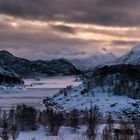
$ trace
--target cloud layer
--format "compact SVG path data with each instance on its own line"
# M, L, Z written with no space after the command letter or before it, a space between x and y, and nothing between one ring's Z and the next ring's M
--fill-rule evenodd
M33 59L43 58L44 59L59 57L84 57L91 54L104 48L115 53L115 54L119 55L129 50L135 43L139 42L140 38L140 16L139 12L140 6L140 0L115 0L117 1L109 0L44 0L0 0L0 49L5 49L10 51L19 56L26 57Z
M33 19L46 20L61 20L70 22L91 23L104 25L127 26L131 26L140 25L140 13L139 15L140 1L138 0L119 0L115 1L111 0L75 0L24 0L20 1L18 0L0 0L0 12L6 14L11 15L17 17Z

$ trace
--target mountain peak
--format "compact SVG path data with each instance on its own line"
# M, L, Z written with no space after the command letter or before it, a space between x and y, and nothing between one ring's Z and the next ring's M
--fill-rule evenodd
M11 56L13 56L11 53L5 50L1 50L0 53L1 54Z
M71 60L72 64L74 64L77 68L82 70L85 71L92 69L93 69L98 66L103 65L110 62L114 61L116 58L116 56L112 53L111 53L106 50L103 51L105 52L97 52L94 54L90 56L83 59L75 59Z
M140 51L140 43L139 43L135 45L132 49L132 51Z
M139 43L135 45L129 52L118 59L117 58L117 63L120 64L131 64L135 65L133 64L138 65L140 64L140 43Z

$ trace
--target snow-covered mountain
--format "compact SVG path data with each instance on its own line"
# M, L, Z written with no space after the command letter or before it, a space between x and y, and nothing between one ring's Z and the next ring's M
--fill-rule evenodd
M40 60L34 61L26 60L28 59L19 58L6 51L0 51L0 64L1 64L12 70L16 73L20 75L21 77L26 78L34 77L39 76L45 76L52 75L50 76L57 75L71 75L80 74L81 72L77 69L68 61L64 59L59 59L48 61Z
M100 65L104 65L103 64L111 62L115 60L116 58L117 57L113 54L109 52L105 49L104 48L101 52L97 52L93 55L83 59L77 59L71 60L71 63L79 69L82 70L86 71L87 70L92 70L96 67Z
M136 64L134 65L140 64L140 44L136 44L131 50L131 51L119 58L115 61L115 63L122 64Z

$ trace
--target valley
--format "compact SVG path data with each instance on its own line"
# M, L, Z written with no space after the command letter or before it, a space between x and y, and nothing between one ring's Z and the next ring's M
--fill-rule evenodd
M14 124L19 132L17 140L31 139L32 140L56 140L60 139L69 140L82 140L80 139L88 140L92 138L97 138L94 140L100 140L109 135L112 139L117 138L116 132L124 131L123 135L120 134L119 137L126 137L125 132L129 131L131 135L127 135L128 138L139 137L138 132L139 128L137 124L140 122L140 74L139 52L140 45L136 45L130 52L123 56L115 59L113 55L111 54L102 55L91 57L93 63L97 60L101 62L101 59L105 59L104 63L96 63L95 65L85 65L90 59L78 62L78 69L73 62L63 59L48 61L36 60L38 61L31 61L18 58L7 52L0 51L1 69L0 106L2 110L1 115L1 121L5 121L5 115L11 119L15 119L16 124ZM8 127L12 127L13 123L5 122L8 123ZM9 130L10 137L13 131ZM87 70L82 71L83 66ZM108 61L113 57L112 62ZM7 114L4 114L6 110ZM81 67L79 71L79 66ZM11 112L13 116L11 117Z
M0 0L0 140L140 140L140 0Z

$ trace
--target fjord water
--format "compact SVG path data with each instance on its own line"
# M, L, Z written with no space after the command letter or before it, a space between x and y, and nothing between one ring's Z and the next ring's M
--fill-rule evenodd
M26 79L25 82L25 86L26 90L18 93L15 93L13 90L13 93L0 94L0 107L3 109L8 109L15 106L19 104L25 104L33 106L37 108L43 108L43 99L44 99L48 96L52 96L58 92L60 90L58 89L64 88L70 85L77 86L81 83L81 81L77 81L75 76L56 76L54 77L50 77L38 79Z

